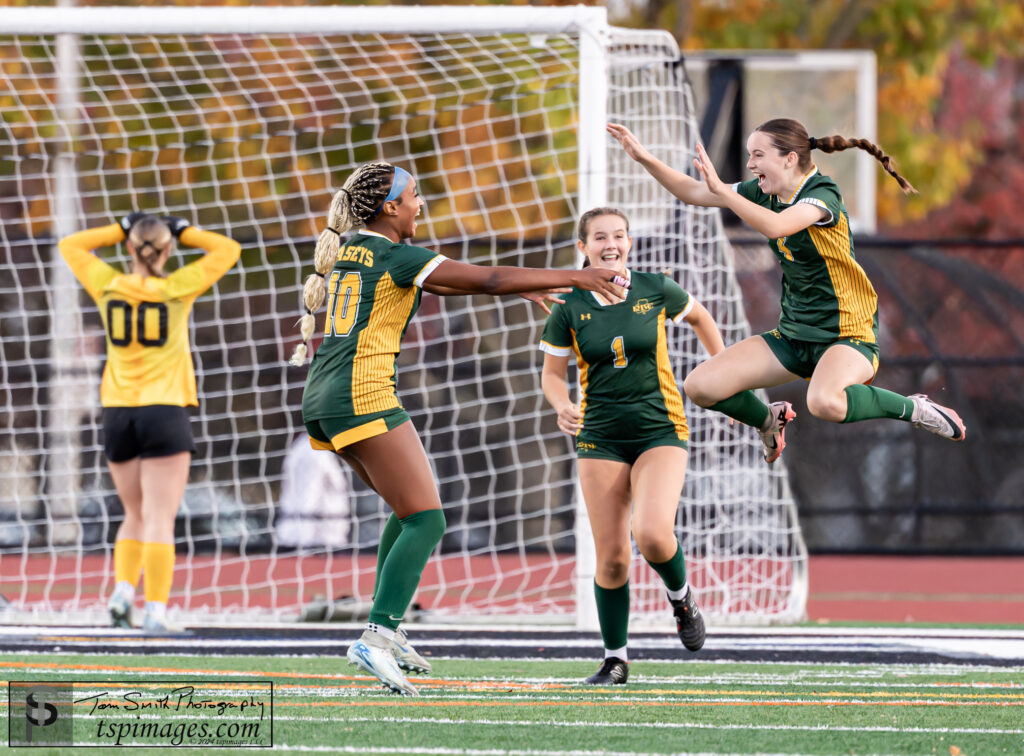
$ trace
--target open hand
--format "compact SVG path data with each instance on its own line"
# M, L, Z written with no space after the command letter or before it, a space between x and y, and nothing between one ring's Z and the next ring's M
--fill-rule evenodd
M626 127L619 124L608 123L606 127L607 132L614 136L632 159L642 163L648 160L653 159L653 155L642 145L634 134Z
M521 292L519 296L529 301L536 303L546 314L550 315L551 311L547 303L549 301L553 303L564 304L564 300L558 298L557 294L572 292L572 288L564 287L530 292Z
M698 142L696 146L697 157L694 160L694 165L701 175L709 191L713 194L720 194L726 189L725 185L721 180L703 145Z

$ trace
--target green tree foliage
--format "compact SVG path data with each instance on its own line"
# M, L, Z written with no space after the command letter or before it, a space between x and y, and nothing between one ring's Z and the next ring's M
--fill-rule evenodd
M631 4L630 25L655 25L674 31L684 49L871 49L878 57L879 143L899 161L900 169L922 192L916 197L899 199L899 187L879 171L879 211L882 224L895 227L947 204L963 190L986 155L978 140L984 126L979 118L966 117L955 124L943 121L940 107L950 65L959 54L989 69L999 60L1020 58L1024 44L1024 8L1018 0L818 0L812 4L801 0L648 0Z

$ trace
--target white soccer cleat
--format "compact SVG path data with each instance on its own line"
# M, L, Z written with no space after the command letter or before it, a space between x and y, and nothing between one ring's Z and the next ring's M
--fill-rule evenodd
M131 629L132 601L122 594L115 592L111 597L108 604L108 610L110 617L110 623L112 627Z
M142 629L144 633L151 634L184 634L185 630L183 628L170 624L165 616L157 617L147 612L142 625Z
M380 634L365 630L360 639L351 645L346 653L349 663L376 677L389 689L400 694L414 696L419 695L415 688L410 684L400 669L394 655L395 644Z
M431 668L430 663L419 654L408 641L404 630L398 629L393 640L393 648L395 659L401 669L424 674L429 673Z
M951 409L939 405L923 394L916 394L909 397L915 405L910 422L916 427L924 428L934 434L956 441L964 441L966 433L966 427L957 413Z
M781 455L786 445L784 434L787 424L795 418L796 414L789 402L780 401L768 404L772 419L770 427L766 431L758 430L758 434L764 448L764 459L769 464L775 462Z

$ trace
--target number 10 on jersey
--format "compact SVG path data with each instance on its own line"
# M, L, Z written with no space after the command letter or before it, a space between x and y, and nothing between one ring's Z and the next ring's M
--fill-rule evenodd
M331 274L328 284L328 296L327 317L324 330L325 336L347 336L352 330L356 322L361 288L361 278L359 272L353 271L345 273L335 270Z

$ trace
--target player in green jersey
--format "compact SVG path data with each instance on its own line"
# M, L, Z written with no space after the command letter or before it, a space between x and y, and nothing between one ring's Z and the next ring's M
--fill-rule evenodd
M883 418L900 419L956 442L965 439L965 426L957 413L920 394L907 397L870 385L878 368L877 295L854 255L848 216L839 189L831 179L820 174L810 155L814 148L829 153L856 147L874 156L907 193L915 189L893 167L892 159L871 141L835 136L812 138L802 124L792 119L773 119L757 127L747 139L748 167L756 179L727 186L721 181L703 146L698 144L694 164L704 182L674 170L653 156L626 127L609 123L608 130L632 157L677 198L692 205L727 207L766 238L782 267L782 309L778 329L740 341L696 368L684 382L684 390L696 404L714 409L758 429L768 463L776 461L785 445L785 425L796 416L788 402L764 404L751 389L773 387L798 378L808 379L807 406L813 416L838 423Z
M427 561L446 528L439 496L423 446L396 394L395 377L402 337L420 302L421 290L443 295L478 293L495 294L526 292L525 297L541 303L546 295L576 287L592 290L613 301L621 300L626 282L607 269L571 271L475 266L452 260L425 248L401 243L415 234L416 219L423 205L414 180L404 169L387 163L369 163L353 172L332 199L326 227L317 242L314 274L305 279L303 294L307 313L302 320L302 338L291 364L302 365L315 324L313 314L327 297L327 313L323 340L313 359L303 397L303 416L313 448L337 452L392 510L380 539L374 595L367 630L348 650L348 659L398 693L417 695L400 669L428 672L429 664L409 645L399 625L414 594ZM354 227L360 229L343 245L340 236Z
M628 676L629 569L631 558L630 529L641 553L664 581L682 642L691 652L701 649L705 638L704 622L688 584L681 545L675 534L676 513L685 477L689 433L681 397L668 356L666 321L687 322L712 356L724 350L723 338L708 311L666 275L630 271L626 265L632 242L626 216L615 208L596 208L580 217L577 247L592 268L611 270L631 281L626 300L617 303L592 292L575 289L554 306L544 328L540 347L545 353L542 380L543 393L557 413L558 427L575 438L581 487L594 537L596 556L595 595L605 654L601 667L585 682L602 685L626 683ZM566 377L569 357L575 354L582 393L578 404L572 401Z

